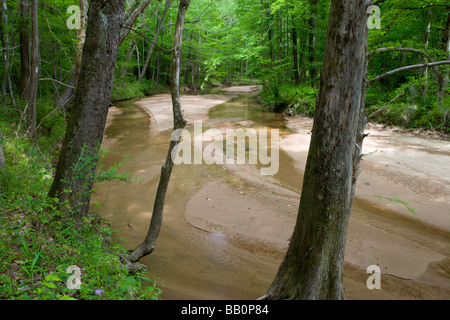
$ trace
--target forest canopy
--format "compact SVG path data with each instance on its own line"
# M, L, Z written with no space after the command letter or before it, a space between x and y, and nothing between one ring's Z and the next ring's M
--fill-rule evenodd
M234 84L258 83L264 85L259 100L277 110L288 110L293 113L313 114L322 64L330 0L301 1L285 0L194 0L187 13L183 43L181 78L181 87L187 92L197 92L202 89ZM39 68L36 92L35 129L40 147L51 150L61 137L67 116L64 97L73 86L78 47L83 35L78 28L69 29L76 12L67 8L87 1L54 0L37 2L36 55L40 58L33 62ZM380 29L372 28L369 33L369 79L405 66L449 60L449 7L446 1L393 1L378 1L380 10ZM178 3L171 0L154 1L126 1L125 20L133 24L124 24L114 80L113 100L132 98L168 90L171 61L170 50L172 45ZM368 120L414 128L421 127L448 131L448 108L450 101L447 88L449 65L423 67L396 73L372 83L367 93L367 115L374 115ZM1 33L2 61L0 65L2 123L6 126L5 119L16 119L16 123L31 125L28 91L33 83L30 72L33 61L33 19L30 8L31 1L2 0Z

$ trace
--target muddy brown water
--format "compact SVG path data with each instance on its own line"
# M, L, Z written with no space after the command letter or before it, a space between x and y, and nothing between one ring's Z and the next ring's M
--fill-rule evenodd
M208 181L223 177L222 173L213 165L176 165L173 171L167 194L162 229L154 252L140 261L146 265L150 276L162 290L162 299L255 299L263 295L273 279L284 254L283 250L275 250L256 243L242 241L238 243L221 230L207 232L188 223L185 216L186 205L198 189ZM116 103L118 110L111 119L106 131L103 146L108 152L103 164L107 167L112 163L122 161L125 155L129 158L121 168L121 172L132 173L134 181L130 183L112 181L96 184L92 202L98 204L98 211L109 221L117 232L116 236L126 248L132 249L138 246L144 238L150 222L152 208L160 171L168 150L171 132L155 132L147 112L134 105L132 101ZM285 124L281 115L271 113L261 107L248 95L240 95L240 97L213 108L207 125L212 127L225 122L235 124L242 121L250 121L256 125L284 129ZM299 192L303 173L296 168L289 156L280 149L280 169L275 178L285 188ZM355 201L354 214L371 218L386 229L391 227L392 219L380 220L370 205L361 201ZM444 251L448 249L441 246L445 239L435 245L438 251ZM360 285L365 287L365 278Z

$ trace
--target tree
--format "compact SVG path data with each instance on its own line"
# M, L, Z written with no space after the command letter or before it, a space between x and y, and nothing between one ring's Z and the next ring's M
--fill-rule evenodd
M159 35L160 31L162 30L165 19L165 17L168 11L173 0L166 0L164 10L159 23L152 42L150 45L150 48L147 54L147 56L140 76L139 77L139 82L142 82L143 79L147 71L147 70L154 47Z
M317 76L317 68L315 64L316 60L316 27L318 0L312 0L311 5L310 3L311 8L310 12L311 15L309 19L309 25L310 29L309 34L309 54L308 52L309 66L310 77L313 85Z
M21 0L20 4L21 24L19 33L20 35L20 46L21 66L20 89L20 98L25 100L28 97L30 74L29 44L28 28L29 4L29 0Z
M174 163L173 162L172 155L176 149L181 137L177 132L185 127L186 123L182 114L180 98L180 72L182 41L183 28L185 19L186 12L190 4L190 0L181 0L179 4L178 16L176 21L174 41L174 46L172 58L171 79L170 89L173 109L174 131L165 162L161 169L161 174L154 203L151 222L145 239L126 259L133 264L143 257L152 253L155 247L162 223L165 196L170 179L171 174Z
M344 299L343 280L345 240L353 199L352 190L357 178L353 175L353 156L359 119L361 98L363 87L363 76L367 46L366 22L368 17L366 11L370 1L348 0L332 0L327 32L327 37L319 91L316 103L316 109L310 147L306 165L299 209L296 224L288 250L275 278L263 299Z
M125 40L125 39L129 33L132 27L141 13L147 8L151 1L152 0L138 0L137 2L134 0L129 4L125 13L125 17L122 30L121 29L120 44Z
M28 100L28 110L29 118L28 131L31 136L33 140L35 140L36 120L37 98L37 93L39 77L39 69L40 65L39 52L39 40L38 17L38 0L31 0L31 19L32 23L31 40L31 65L30 84Z
M124 11L125 0L112 1L92 0L89 6L87 27L80 74L70 112L70 117L57 167L54 180L49 192L49 197L57 197L61 203L67 202L71 209L75 211L77 219L86 214L89 208L90 192L93 184L98 156L98 149L102 141L113 85L114 70L116 62Z

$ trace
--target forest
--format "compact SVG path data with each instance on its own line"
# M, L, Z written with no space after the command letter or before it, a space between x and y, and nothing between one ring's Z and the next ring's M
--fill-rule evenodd
M312 137L319 158L309 159L304 181L320 180L327 185L339 181L346 185L335 194L324 187L313 186L310 193L326 195L327 203L312 198L301 202L304 212L309 212L307 206L342 208L343 213L324 213L327 217L334 214L340 217L319 226L305 213L305 221L296 220L312 230L328 230L337 237L325 237L329 243L341 243L341 233L331 226L349 215L352 204L361 154L353 145L362 146L365 124L369 122L411 131L434 132L444 138L450 133L449 97L450 53L450 4L443 0L410 0L349 1L345 5L336 0L128 0L108 1L92 0L1 0L0 11L0 213L0 299L159 299L161 290L148 274L126 268L154 250L146 247L148 238L132 255L115 241L113 228L107 219L89 209L93 184L115 180L130 182L130 178L120 170L127 158L106 168L101 163L108 153L100 149L108 108L120 102L160 94L171 94L174 113L174 128L184 128L186 122L179 111L179 95L220 94L222 89L232 86L259 86L256 101L269 111L289 116L316 117ZM261 292L262 299L343 299L342 276L332 277L323 270L334 265L333 255L341 255L342 246L332 246L312 236L331 257L313 259L309 265L299 263L288 253L267 293ZM345 176L317 176L317 171L339 165L327 155L332 122L329 117L336 117L336 134L352 136L344 145L337 144L333 154L346 159ZM320 109L350 91L355 92L346 110ZM301 276L285 277L282 272L311 275L314 267L321 270L313 282L305 283L301 292L294 292L295 281L307 281ZM161 209L161 215L172 166L168 159L161 170ZM289 250L303 250L311 242L303 243L304 237L294 236ZM350 25L352 36L335 36L343 20ZM301 199L313 196L306 191L305 183ZM342 126L339 118L345 120L349 131ZM83 274L81 286L77 275ZM177 146L172 141L169 151ZM342 274L343 265L335 273ZM353 153L353 160L345 156Z

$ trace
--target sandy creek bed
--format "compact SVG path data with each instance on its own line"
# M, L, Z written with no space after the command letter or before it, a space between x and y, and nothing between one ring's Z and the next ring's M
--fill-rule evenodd
M295 222L300 194L302 176L308 150L312 119L299 117L283 119L281 115L260 112L256 103L247 92L251 87L231 87L222 94L181 97L185 116L189 123L199 119L213 128L245 127L284 124L290 131L282 130L280 149L280 169L275 176L261 176L255 165L178 165L174 167L167 195L162 229L155 252L142 260L163 291L162 299L254 299L264 294L275 275L288 244ZM450 142L422 138L372 125L365 130L370 133L363 147L365 155L347 236L345 280L346 299L450 299ZM114 181L97 184L93 199L101 206L99 210L113 225L126 247L132 249L142 241L147 231L161 166L166 156L172 125L170 96L162 94L145 98L136 102L134 107L128 101L110 109L103 147L109 151L104 164L122 161L124 153L130 157L121 171L134 173L135 182L131 184ZM370 265L379 265L381 269L381 290L369 290L366 286L367 277L366 268ZM397 199L408 202L408 206L416 211L414 216L403 204L385 198ZM239 116L240 109L253 113L253 120L244 112Z

